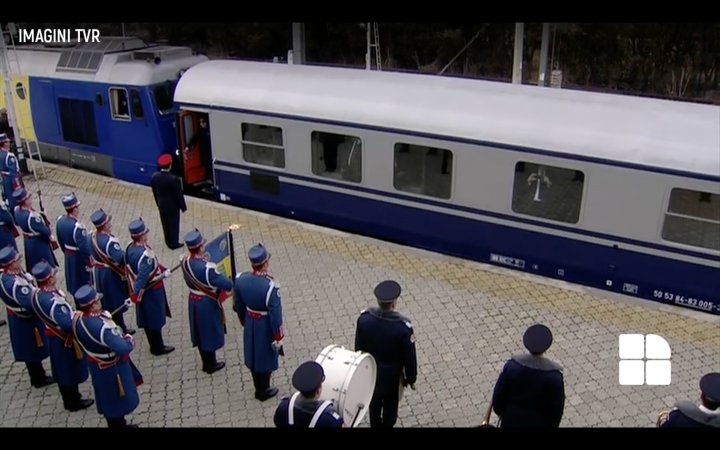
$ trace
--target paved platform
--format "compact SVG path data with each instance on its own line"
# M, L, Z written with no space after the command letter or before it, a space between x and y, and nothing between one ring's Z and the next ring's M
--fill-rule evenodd
M272 253L270 272L281 282L286 338L286 354L272 380L284 396L292 392L290 377L300 362L315 358L327 344L353 346L356 319L361 309L375 305L372 291L377 282L387 278L398 279L404 290L397 309L412 319L417 339L419 373L416 391L407 391L400 405L398 427L465 427L480 424L499 372L510 355L524 350L521 336L528 325L542 321L552 328L556 340L547 355L564 366L567 399L561 427L653 427L658 413L680 399L698 400L698 380L705 372L720 371L720 319L700 313L617 296L576 286L308 225L203 200L188 198L188 211L181 218L181 236L196 226L208 239L218 235L233 223L241 227L234 233L238 270L248 270L244 256L249 247L262 241ZM190 342L187 307L187 289L178 271L166 283L173 315L164 331L166 343L177 348L170 356L152 357L145 338L140 329L133 358L146 380L140 388L140 407L127 419L146 427L270 427L279 397L262 403L254 399L252 378L242 362L242 329L228 302L224 305L229 322L225 348L217 353L228 367L209 376L200 370L200 358ZM44 203L51 221L64 212L59 197L74 190L81 201L81 221L90 226L89 215L100 206L113 215L114 233L124 242L128 241L127 223L141 215L150 228L150 241L164 265L174 266L185 249L170 251L164 246L158 214L150 189L46 163L46 174L41 183ZM13 361L7 326L0 329L0 427L105 427L105 422L94 407L73 414L64 410L56 385L38 389L31 388L24 365ZM619 386L618 381L618 335L625 333L660 334L672 347L672 384L668 386ZM90 381L81 385L81 393L93 397ZM30 176L25 180L30 193L38 190ZM133 310L125 318L135 327Z

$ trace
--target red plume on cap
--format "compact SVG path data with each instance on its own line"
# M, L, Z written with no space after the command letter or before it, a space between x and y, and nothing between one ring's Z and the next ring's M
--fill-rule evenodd
M172 156L168 154L162 154L158 159L158 165L162 168L169 167L172 163Z

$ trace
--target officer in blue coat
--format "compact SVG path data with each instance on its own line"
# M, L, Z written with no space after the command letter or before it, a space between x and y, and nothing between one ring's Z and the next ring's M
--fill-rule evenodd
M82 399L78 385L88 379L88 372L87 359L72 333L72 323L73 309L65 298L65 294L56 287L56 276L57 270L44 261L34 265L32 273L38 284L39 289L35 290L31 299L32 307L35 313L45 325L45 333L48 338L52 373L58 384L65 409L72 412L82 410L92 405L94 401L90 399Z
M11 246L17 250L16 237L18 237L19 233L16 228L14 216L8 209L4 201L0 201L0 248L4 248L6 246Z
M543 356L552 344L553 337L549 328L541 324L536 324L529 327L524 334L523 342L530 354L516 355L506 362L494 388L492 403L494 411L501 418L500 427L536 427L555 428L559 427L563 414L565 398L563 373L560 365Z
M696 405L689 401L681 401L675 404L675 408L668 413L662 413L659 418L657 425L662 428L720 428L720 373L708 373L701 378L700 383L700 405Z
M91 259L92 253L92 248L87 230L84 224L78 220L80 202L74 193L62 197L61 201L66 211L66 215L57 217L56 232L59 245L65 256L65 276L66 286L69 292L75 292L83 285L93 283L92 276L93 264Z
M12 193L17 189L23 186L19 165L16 157L10 150L10 141L6 133L0 134L0 174L2 178L3 193L8 203L9 210L13 212L17 202L12 197Z
M129 230L132 240L126 249L125 254L126 263L125 267L129 286L131 301L137 305L136 312L137 326L145 330L151 353L155 355L163 355L174 351L174 347L164 345L162 330L166 323L166 316L169 316L169 307L163 280L170 276L170 271L161 265L152 249L147 242L147 235L149 230L141 219L132 221L129 225Z
M392 427L396 424L401 382L405 386L409 385L413 390L417 377L417 363L414 332L409 319L395 311L397 300L401 293L401 287L396 281L386 280L377 285L374 292L380 308L372 308L362 311L357 323L355 341L355 350L369 352L377 362L377 374L375 388L369 409L371 427Z
M95 264L95 280L97 291L102 294L102 308L111 313L114 322L120 326L125 333L134 334L135 330L127 327L124 320L123 313L127 311L130 300L126 278L125 261L125 255L117 238L112 235L112 217L101 209L91 214L91 220L96 228L96 232L92 233L90 240L92 248L92 254Z
M277 428L337 428L343 426L343 421L333 408L332 401L319 401L322 390L322 384L325 379L324 371L321 365L314 361L306 361L297 368L292 377L292 384L298 391L290 397L284 397L277 408L274 417L274 422Z
M215 263L208 261L204 247L205 241L200 232L196 230L185 235L185 242L190 254L184 257L181 263L184 279L190 290L188 301L189 309L189 321L192 345L198 348L203 364L203 371L209 374L213 373L225 367L225 362L217 362L215 352L224 346L225 318L222 303L233 288L232 281L218 272Z
M32 207L32 202L30 196L24 188L19 188L12 194L17 204L14 211L15 222L22 232L24 236L25 247L26 269L29 272L34 265L41 261L46 261L54 267L56 266L52 245L55 241L51 231L41 214L35 211Z
M48 344L43 324L33 311L31 303L32 294L35 289L34 280L30 274L24 272L19 261L21 257L14 248L7 246L0 251L0 295L7 308L11 346L16 361L25 362L30 378L32 386L39 388L54 383L54 379L46 375L42 361L48 357Z
M112 317L107 311L103 311L95 289L88 285L84 285L75 293L74 297L82 312L75 312L72 322L72 330L76 339L87 355L98 412L105 417L109 428L136 426L127 424L124 416L135 410L140 403L137 388L142 382L142 378L130 359L129 355L135 347L135 342L130 334L125 334L119 326L113 322Z
M254 383L256 399L264 401L278 394L278 388L269 386L272 372L278 369L278 355L283 353L283 337L284 339L282 312L278 283L268 273L270 253L259 243L248 251L248 255L252 268L252 272L245 272L237 276L234 285L234 308L244 329L244 363L251 371Z

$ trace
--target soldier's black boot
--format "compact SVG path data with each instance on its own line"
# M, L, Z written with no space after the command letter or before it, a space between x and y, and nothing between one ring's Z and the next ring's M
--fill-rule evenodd
M47 376L41 362L35 362L31 363L26 363L27 370L30 376L32 386L38 388L46 386L55 382L54 378L50 376Z
M123 416L118 418L114 418L106 417L106 420L108 424L108 428L138 428L138 425L134 424L128 424Z
M214 351L210 352L206 352L200 351L201 358L203 362L203 371L209 374L211 374L225 367L225 362L218 362Z
M94 404L94 399L82 399L78 386L66 386L58 385L62 398L63 398L64 408L69 411L74 412L85 409Z
M159 330L152 330L144 329L150 346L150 353L156 356L164 355L170 353L176 349L171 346L166 346L164 343L161 331Z
M1 327L6 325L6 321L4 319L0 319L0 327Z
M277 395L278 389L274 387L270 387L270 383L271 373L253 373L253 378L255 385L256 390L255 394L255 398L261 401L264 401Z
M124 320L123 313L118 313L114 315L113 314L112 318L115 323L122 329L124 333L131 335L135 334L136 330L128 327L127 326Z

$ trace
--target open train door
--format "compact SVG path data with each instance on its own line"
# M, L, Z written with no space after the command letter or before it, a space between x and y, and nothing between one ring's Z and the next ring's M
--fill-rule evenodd
M178 117L177 127L179 136L180 156L182 160L182 175L185 185L190 186L194 186L208 182L211 167L206 167L206 160L201 153L202 149L200 139L193 139L200 127L199 122L199 114L188 111L181 111Z

